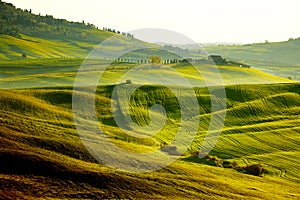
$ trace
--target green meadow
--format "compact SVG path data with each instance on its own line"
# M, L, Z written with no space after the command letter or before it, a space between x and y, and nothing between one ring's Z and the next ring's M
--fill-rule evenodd
M0 63L0 144L1 148L0 197L7 199L24 198L28 199L37 198L86 198L139 198L146 199L153 198L240 199L298 199L300 195L298 190L300 178L299 157L299 141L300 88L297 82L269 74L253 68L243 68L235 66L217 66L206 64L175 63L155 66L151 64L146 64L94 59L86 60L80 57L85 51L73 50L75 56L78 51L78 58L65 56L64 51L69 52L66 46L59 47L56 52L52 47L53 41L47 40L51 49L44 51L35 50L33 46L28 48L36 56L23 58L17 52L16 57L3 58ZM157 158L168 156L179 156L176 161L160 170L144 173L123 172L109 167L95 159L83 144L75 127L72 100L74 83L78 80L78 75L85 85L99 85L96 91L95 102L96 114L99 125L111 142L120 148L129 152L142 153L159 151ZM129 135L118 126L113 116L112 103L118 103L121 107L123 101L112 101L113 88L123 86L119 96L126 96L133 88L138 87L130 99L129 109L132 120L142 129L153 121L161 121L163 116L155 110L149 111L152 105L160 104L166 109L166 120L161 130L151 138L139 138ZM193 125L197 132L190 146L179 157L180 148L170 145L180 126L182 112L188 114L189 109L199 109L199 119L199 125ZM222 132L210 153L201 159L197 156L207 135L213 135L215 131ZM219 89L221 82L225 85L226 97L226 109L212 111L212 101L218 101L218 96L214 95ZM224 127L220 130L207 131L213 116L219 113L226 113ZM193 90L198 104L196 105L187 100L182 108L170 88L184 99L188 99L190 94L186 92L187 87ZM257 176L250 173L245 168L258 164L264 170ZM128 161L121 156L112 161L116 164ZM13 38L17 42L21 39L3 35L2 39L7 40ZM2 55L14 56L14 52L8 52L7 47L2 48L7 51ZM123 84L129 79L131 84ZM149 134L139 130L139 134ZM134 52L144 56L145 53ZM187 80L191 85L186 85ZM10 43L6 41L2 45Z
M228 59L237 61L248 64L255 68L266 72L273 75L291 79L299 81L300 80L299 69L299 65L300 61L299 57L300 49L300 39L299 38L295 39L291 39L287 41L279 42L251 44L244 45L228 46L217 46L207 47L206 50L211 54L218 54L222 55Z
M210 94L205 87L193 88L199 103L200 116L199 129L192 144L184 154L174 163L160 170L149 173L137 174L117 171L97 162L86 149L80 139L74 125L72 110L72 87L61 87L1 90L0 138L1 144L1 197L38 198L50 197L55 198L161 198L260 199L296 199L300 197L298 188L300 179L299 158L299 106L300 95L299 84L295 83L285 84L249 85L238 85L226 86L227 100L226 117L224 127L216 145L210 153L211 156L216 156L224 162L234 162L239 166L260 163L265 170L261 177L246 174L233 168L218 167L215 162L205 162L193 154L200 148L206 134L212 113L210 107ZM149 123L148 109L151 104L160 102L166 107L167 119L165 126L156 136L147 139L128 136L116 125L112 116L111 102L110 98L114 86L102 86L97 88L96 97L96 111L100 125L112 142L125 150L138 152L153 151L170 142L180 123L180 107L169 89L161 86L143 86L134 93L131 100L132 118L137 124L142 125ZM179 88L183 96L185 88ZM135 85L127 85L128 90Z
M300 197L298 190L299 182L299 110L300 95L299 84L291 80L274 76L252 68L248 69L234 66L215 66L207 64L198 64L180 63L161 65L157 68L152 65L104 60L85 60L81 58L26 58L11 60L1 60L0 98L1 110L0 118L1 168L0 174L1 190L1 197L6 198L152 198L243 199L296 199ZM93 85L101 73L96 92L96 115L100 126L112 143L129 152L143 153L159 151L162 156L177 156L180 150L170 146L171 150L161 151L161 148L170 144L176 134L181 123L181 108L178 101L169 87L185 98L189 97L186 88L191 86L199 104L195 105L188 101L183 105L190 109L199 108L199 122L195 138L185 152L173 163L157 171L142 173L121 172L100 163L91 155L82 142L75 127L72 106L73 87L77 76L82 76L85 85ZM153 104L161 104L166 110L166 122L161 130L151 138L137 138L126 133L117 125L112 114L112 94L114 87L130 79L131 83L123 85L121 97L130 92L131 88L140 87L133 94L130 101L130 115L134 123L142 128L150 123L149 113L154 121L160 121L162 116L159 112L148 111ZM225 123L220 135L212 151L203 160L197 156L207 134L214 134L207 131L212 118L218 112L226 113ZM222 77L226 93L226 110L212 111L212 99L219 99L213 94L220 86L205 87L207 83L219 84ZM248 174L242 167L259 163L265 171L259 176ZM127 162L121 156L113 163ZM187 80L191 85L187 87L182 79ZM156 85L162 79L165 86ZM220 74L216 75L216 68Z
M113 61L99 60L88 60L83 64L84 59L76 58L69 59L67 58L50 58L48 59L27 59L8 61L2 61L0 68L0 88L21 88L42 87L65 86L73 86L79 69L84 69L84 77L88 82L91 77L95 77L95 72L102 73L101 83L105 85L109 85L121 82L126 80L120 79L128 72L132 72L126 75L125 79L129 79L138 84L143 84L152 83L163 79L167 83L172 83L181 85L180 78L183 77L190 82L192 86L205 86L205 81L214 82L215 77L222 77L222 81L227 85L242 84L259 84L282 83L294 82L295 81L274 76L255 69L248 69L231 66L218 66L194 64L194 65L182 63L167 65L156 68L149 66L136 63L125 63L119 62L110 64ZM216 75L216 68L220 75Z
M218 54L229 60L252 65L251 69L237 66L208 64L204 62L192 65L188 62L180 62L177 53L185 53L187 58L203 58L203 53L198 50L186 50L169 46L165 48L136 39L132 35L109 28L100 29L92 24L81 22L71 22L48 15L44 16L32 14L30 10L22 10L0 0L0 186L0 199L248 199L300 199L300 85L298 81L299 65L299 39L279 43L257 44L237 46L207 47L208 54ZM109 155L105 155L115 167L129 162L131 169L138 170L146 166L159 166L164 158L174 158L174 162L157 170L143 173L130 172L111 167L96 159L88 149L86 141L100 149L105 149ZM142 155L151 152L158 152L142 165L136 160L130 160L122 154L115 153L113 149L106 149L96 129L88 125L100 127L108 141L124 151ZM129 116L131 124L122 129L115 116L116 111L124 119ZM179 130L183 130L187 134L178 141L184 145L175 146L173 141ZM87 57L94 48L103 53L102 57ZM144 48L116 57L112 56L127 49ZM150 56L157 56L159 63L148 63ZM88 101L73 101L76 94ZM194 130L195 135L187 146L187 142L190 138L190 130ZM83 135L78 132L78 127L92 131L86 131ZM154 135L150 128L159 127ZM96 46L109 38L113 38L100 46ZM211 148L210 152L204 151L202 147ZM94 113L84 108L95 108ZM152 106L160 104L165 112L159 107ZM226 92L226 97L221 96L222 92ZM214 127L210 127L211 123L216 123ZM94 86L96 91L90 93ZM78 125L78 120L84 123Z

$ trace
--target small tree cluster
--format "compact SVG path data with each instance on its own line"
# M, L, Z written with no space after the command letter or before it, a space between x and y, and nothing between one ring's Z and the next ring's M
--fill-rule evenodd
M245 173L257 176L261 176L264 171L264 169L261 164L249 164L251 165L247 165L243 167L240 167L241 170L245 171Z
M163 60L162 59L160 56L152 55L154 56L150 56L150 62L156 64L161 64Z
M103 27L103 30L106 31L114 33L121 34L125 36L130 38L134 38L134 35L132 34L123 32L117 31L115 29Z
M216 156L209 155L208 153L200 153L199 149L194 151L190 153L192 157L197 157L199 158L199 162L202 163L214 166L227 168L231 168L244 173L253 175L258 176L262 176L263 172L265 171L262 165L260 164L251 164L244 166L238 166L238 165L235 161L231 161L225 160L224 161Z
M181 156L181 152L180 154L177 150L177 147L175 146L165 145L167 146L164 146L161 150L164 152L168 153L170 155L177 156Z

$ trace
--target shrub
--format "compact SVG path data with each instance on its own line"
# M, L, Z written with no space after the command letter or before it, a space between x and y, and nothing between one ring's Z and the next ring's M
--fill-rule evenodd
M211 156L206 152L200 152L200 150L195 150L191 152L191 156L200 158L200 159L204 158L208 158Z
M218 156L208 156L208 159L212 160L213 162L214 160L215 166L219 167L223 167L223 163L222 159L217 157Z
M254 175L257 176L261 176L264 170L264 169L261 164L250 164L252 165L248 165L240 168L243 170L248 174Z
M261 164L252 164L241 167L234 161L224 160L224 161L216 156L209 155L209 154L205 152L200 152L199 150L195 150L191 152L191 157L189 158L194 158L195 160L196 156L198 159L196 160L197 162L213 166L228 168L230 168L234 169L238 171L257 176L261 176L264 172L267 172L262 166ZM166 146L168 150L169 151L173 151L177 149L172 149L172 147L170 146Z
M162 62L162 58L159 56L157 56L153 55L155 56L150 56L150 59L151 63L157 64L161 64Z
M235 161L229 162L231 161L223 161L223 167L226 168L231 168L235 169L239 167L238 166L236 162Z
M227 161L223 161L223 167L226 168L233 168L231 164L231 162Z
M169 155L180 156L182 156L180 155L182 154L177 151L177 147L175 146L171 146L167 145L165 146L161 149L163 152L167 152Z
M199 156L200 162L210 165L219 167L223 167L223 162L221 158L219 158L216 156L209 155L209 154L205 152L201 152L201 153L198 151L193 151L192 154L192 156L197 156L198 158Z

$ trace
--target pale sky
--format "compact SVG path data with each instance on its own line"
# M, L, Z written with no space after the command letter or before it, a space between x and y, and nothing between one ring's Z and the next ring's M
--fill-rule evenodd
M62 18L73 21L84 21L94 24L99 27L110 27L124 32L142 28L163 28L178 32L188 37L197 42L205 43L208 42L236 42L245 43L262 42L266 40L273 41L282 41L287 40L291 37L300 37L300 0L183 0L116 0L86 0L82 1L78 0L3 0L3 1L12 3L17 7L25 9L32 9L32 13L50 14L57 18Z

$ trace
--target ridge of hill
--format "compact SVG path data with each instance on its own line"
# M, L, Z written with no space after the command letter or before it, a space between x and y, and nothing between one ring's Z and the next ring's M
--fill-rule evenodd
M22 38L22 35L26 35L31 37L56 40L59 39L63 41L77 41L84 42L92 44L98 44L106 38L116 33L116 31L111 29L102 30L98 29L95 25L83 22L71 22L64 19L57 19L50 15L41 16L40 14L38 15L31 13L31 10L23 10L19 8L16 8L13 4L0 1L0 34L4 34L16 37ZM132 35L123 33L123 35L129 38L133 38ZM30 40L31 42L30 38L24 38ZM40 42L32 40L34 42Z
M299 57L300 47L300 37L295 39L291 39L287 41L279 42L262 43L242 45L219 46L211 47L207 47L207 50L212 53L219 53L227 57L252 61L258 61L270 63L286 64L295 65L299 65L300 61Z
M115 59L115 52L119 52L128 49L139 49L122 56L128 60L135 58L140 60L144 59L149 60L150 55L158 55L165 59L177 59L181 56L176 55L179 53L187 55L192 55L189 51L174 47L170 47L162 49L161 46L136 39L133 34L117 31L111 28L103 28L102 30L92 24L81 22L71 22L64 19L57 19L50 15L43 16L34 14L29 10L17 8L12 4L0 1L0 60L12 60L30 58L85 58L93 49L98 48L105 59ZM98 44L103 44L100 48Z
M56 19L50 15L43 16L34 14L29 10L23 10L14 6L14 5L0 1L0 59L3 60L21 59L25 57L28 58L69 58L84 58L99 44L109 38L113 37L109 47L104 47L110 50L124 48L130 46L145 46L151 48L159 47L157 45L148 43L134 38L132 34L121 32L110 28L106 28L102 30L91 24L82 22L72 22L62 19Z
M291 39L287 41L282 42L278 42L264 43L243 45L229 46L222 46L206 47L207 51L211 54L219 54L230 60L231 60L248 64L255 68L266 72L273 75L287 78L288 77L294 80L300 81L300 43L300 37L295 39Z

